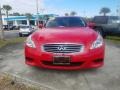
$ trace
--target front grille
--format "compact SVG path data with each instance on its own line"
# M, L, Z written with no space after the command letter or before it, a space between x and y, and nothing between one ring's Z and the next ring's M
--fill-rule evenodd
M47 44L43 45L43 47L44 51L48 52L57 53L70 53L81 52L83 49L83 45L73 44Z

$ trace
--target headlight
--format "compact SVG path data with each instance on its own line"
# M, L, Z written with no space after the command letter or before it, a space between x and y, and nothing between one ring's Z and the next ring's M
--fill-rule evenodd
M101 47L103 44L103 39L99 34L96 40L97 41L94 41L90 49L93 49Z
M32 39L31 34L27 39L26 41L26 45L29 47L34 48L36 47L34 41Z

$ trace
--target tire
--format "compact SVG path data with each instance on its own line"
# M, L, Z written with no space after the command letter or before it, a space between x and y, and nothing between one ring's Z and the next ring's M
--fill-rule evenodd
M104 39L106 36L103 30L101 29L103 28L95 28L96 32L102 36Z
M22 37L24 35L20 34L19 33L19 37Z

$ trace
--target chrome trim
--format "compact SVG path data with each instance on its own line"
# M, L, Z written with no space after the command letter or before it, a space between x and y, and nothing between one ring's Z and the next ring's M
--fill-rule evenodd
M84 49L84 45L83 44L78 44L78 43L46 43L46 44L42 45L42 51L44 51L44 52L50 52L50 53L80 53L80 52L83 52ZM46 46L46 48L45 48L45 45L48 45L48 46ZM57 47L60 46L61 48ZM61 45L61 46L60 46ZM62 46L63 46L63 47ZM58 49L59 48L59 49ZM45 50L46 49L46 50Z

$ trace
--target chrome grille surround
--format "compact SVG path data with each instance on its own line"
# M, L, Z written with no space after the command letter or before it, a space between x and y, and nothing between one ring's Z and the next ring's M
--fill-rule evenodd
M47 44L43 45L43 49L45 52L58 53L72 53L83 52L84 48L84 45L80 44L72 43L54 43L50 44Z

